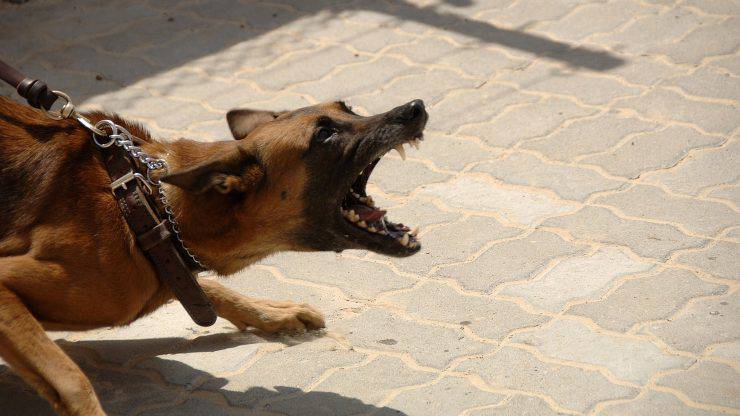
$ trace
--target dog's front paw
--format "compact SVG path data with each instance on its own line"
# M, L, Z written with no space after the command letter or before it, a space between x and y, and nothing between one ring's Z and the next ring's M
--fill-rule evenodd
M252 302L242 310L241 316L237 319L229 319L240 329L245 329L248 327L254 327L262 331L269 333L274 333L286 331L291 331L304 332L307 330L313 330L326 327L323 315L318 310L307 304L300 304L289 301L278 301L262 300L260 301Z

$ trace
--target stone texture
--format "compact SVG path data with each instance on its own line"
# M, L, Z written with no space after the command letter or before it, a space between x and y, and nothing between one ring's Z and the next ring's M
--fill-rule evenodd
M687 194L695 195L703 188L714 185L737 182L740 177L740 140L735 140L718 149L706 149L693 153L684 161L673 169L651 173L645 176L646 181L655 181L662 184L675 191Z
M722 406L729 408L740 408L740 376L736 369L715 362L699 362L684 373L675 373L659 378L657 384L675 388L697 402Z
M604 328L622 332L626 332L632 326L641 322L668 318L672 314L686 305L689 300L699 297L720 294L727 290L727 286L712 284L701 280L692 273L684 270L668 269L656 275L627 281L604 299L593 302L579 304L569 308L569 313L586 316ZM633 307L635 303L640 304L640 308Z
M563 416L565 413L558 412L549 407L545 401L537 397L516 395L512 399L502 406L496 406L474 411L470 414L476 416L506 416L516 414L526 416Z
M512 108L495 117L492 121L486 123L464 126L459 130L460 134L478 137L491 146L505 148L511 147L521 141L547 135L563 124L567 119L584 116L595 113L595 109L585 109L569 101L556 98L549 98L543 101Z
M690 407L674 396L670 394L656 391L649 391L633 400L622 403L618 403L606 406L599 414L613 416L631 414L641 414L645 413L657 416L718 416L724 413Z
M552 163L545 163L530 155L519 153L514 153L505 158L477 165L473 170L487 173L502 182L536 187L553 190L564 199L583 201L593 193L620 188L625 182L608 179L591 170Z
M579 156L606 151L628 136L646 132L655 129L656 125L639 119L627 117L612 113L608 113L591 118L576 121L561 129L543 138L528 141L522 144L522 148L537 150L549 158L562 161L571 161Z
M493 218L485 217L469 217L464 220L435 228L427 232L420 232L419 237L422 241L422 248L418 255L410 257L391 260L403 270L418 273L427 273L430 268L430 258L435 258L435 264L439 265L463 261L480 251L488 241L512 237L518 234L519 230L503 226Z
M676 262L689 265L708 272L717 277L730 280L740 280L740 244L731 242L718 241L705 250L683 253L676 257Z
M423 194L436 197L450 207L483 212L492 212L515 224L534 225L551 216L575 210L576 204L558 201L549 196L524 190L499 187L494 187L492 183L481 178L464 176L444 183L429 185L422 190Z
M720 144L725 140L721 137L703 135L692 129L677 126L658 131L637 136L622 144L618 147L601 154L586 156L577 160L581 163L590 164L601 166L608 172L616 176L620 176L634 179L640 177L643 172L652 170L665 169L673 166L685 157L690 150Z
M502 388L521 389L549 396L559 405L576 412L584 412L602 400L634 397L638 393L635 389L613 384L597 372L568 366L541 362L530 353L505 346L493 355L466 361L459 366L457 370L473 373L480 376L488 385Z
M700 353L711 344L725 342L737 339L740 328L737 318L740 314L739 293L735 292L724 296L696 300L682 309L678 315L664 322L660 322L650 325L646 329L660 338L669 345L678 350Z
M539 329L514 335L511 341L533 346L545 355L562 360L584 362L606 368L619 379L637 383L641 385L646 384L654 374L668 369L686 367L694 361L690 358L667 354L648 341L625 336L624 337L602 334L577 321L559 319L554 321Z
M490 349L490 345L470 340L464 336L461 330L447 328L420 323L380 308L371 308L355 316L351 316L335 325L334 330L340 333L356 348L379 350L408 354L422 365L442 369L449 365L452 359L461 356L473 355Z
M608 244L614 244L627 246L641 256L667 259L672 252L678 249L700 247L707 241L702 239L685 235L675 227L667 224L660 224L629 220L618 217L608 210L603 208L587 206L574 214L550 219L542 224L547 227L555 227L565 229L575 237L581 239L591 240Z
M570 302L582 300L592 300L598 298L606 292L616 278L646 271L653 266L648 263L635 261L618 249L612 248L603 248L589 256L572 257L562 261L538 279L506 288L501 294L519 297L536 306L553 312L557 312Z
M537 231L522 238L513 239L495 244L481 255L473 262L468 262L440 267L436 275L455 279L467 289L489 293L498 285L505 282L523 280L533 277L551 261L558 257L572 255L583 251L585 247L570 243L551 233Z
M466 379L451 377L447 377L435 384L418 389L403 392L387 405L394 410L377 413L384 416L399 415L393 412L402 412L412 414L456 415L469 408L500 403L506 396L499 394L482 391L474 387Z
M722 230L737 223L740 216L735 212L725 205L707 201L703 201L687 198L675 198L653 187L638 185L619 193L597 197L595 202L615 207L626 215L643 219L655 219L680 225L691 232L708 236L714 236Z
M735 104L729 104L709 102L683 97L679 93L663 88L656 88L638 97L624 99L617 102L616 107L621 108L631 109L653 120L667 121L672 120L693 124L709 133L720 134L727 134L737 127L736 121L740 115L740 111Z
M535 326L547 321L547 317L528 313L514 303L478 297L465 296L457 292L448 286L434 282L429 282L413 290L392 295L388 297L389 301L421 319L439 321L467 326L480 336L492 339L501 340L513 330L521 328Z
M324 414L351 415L368 412L368 404L375 404L398 387L429 382L436 376L432 373L409 369L399 358L381 356L365 366L339 369L313 388L313 392L284 400L274 402L269 405L269 410L291 415ZM326 392L337 396L337 401L344 397L353 397L352 405L343 402L341 407L332 402L331 396L327 397ZM326 412L334 407L342 410L338 412Z

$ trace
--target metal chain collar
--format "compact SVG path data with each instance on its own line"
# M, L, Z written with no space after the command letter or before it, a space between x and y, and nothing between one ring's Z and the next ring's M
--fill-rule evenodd
M157 193L167 215L167 219L176 239L185 252L196 265L203 269L206 268L187 247L182 239L178 223L174 215L173 209L166 196L160 180L151 178L151 172L158 170L163 170L167 173L168 167L167 162L163 159L150 156L139 147L134 144L133 135L123 127L110 120L102 120L93 125L91 121L77 112L69 96L62 91L51 91L65 102L59 111L49 111L41 107L45 114L49 117L56 120L74 118L93 133L93 141L99 148L107 148L115 144L125 150L134 160L138 160L146 169L144 177L147 190L152 194L151 185L158 188Z
M146 167L145 178L148 183L158 188L157 193L167 215L167 220L170 224L172 230L176 239L185 252L196 265L205 270L205 267L188 248L185 244L182 238L178 223L174 215L173 209L166 196L160 180L152 178L151 173L157 170L168 171L168 163L163 159L153 157L144 152L140 147L135 145L131 133L123 127L110 120L101 120L95 124L93 132L93 140L96 145L101 148L107 148L114 144L122 148L134 159L139 161L142 165ZM108 142L101 142L101 137L95 130L104 132Z

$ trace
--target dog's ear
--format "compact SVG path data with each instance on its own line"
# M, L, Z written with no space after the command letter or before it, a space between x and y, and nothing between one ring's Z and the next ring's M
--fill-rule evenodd
M237 149L213 158L205 162L176 172L170 173L160 178L163 182L171 184L194 193L202 193L213 190L223 194L236 193L245 193L255 189L259 186L264 177L264 168L260 162L259 158L238 147Z
M278 112L244 109L233 109L228 112L226 116L228 124L234 139L239 140L244 138L259 125L272 121L284 112Z

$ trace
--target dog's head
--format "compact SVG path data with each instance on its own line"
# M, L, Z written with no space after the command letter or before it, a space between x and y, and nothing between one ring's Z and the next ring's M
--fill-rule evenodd
M341 251L345 249L366 249L391 256L409 256L421 249L415 231L404 225L391 222L366 192L366 185L373 169L383 155L396 148L403 155L403 144L418 145L428 118L422 100L415 100L384 113L368 117L357 115L342 102L326 103L293 111L273 112L243 109L230 111L226 117L236 142L228 149L208 160L169 174L162 180L184 189L194 203L228 208L219 210L221 217L220 238L228 238L231 257L238 257L241 250L244 258L255 255L255 242L265 251L259 255L282 250L327 251Z

